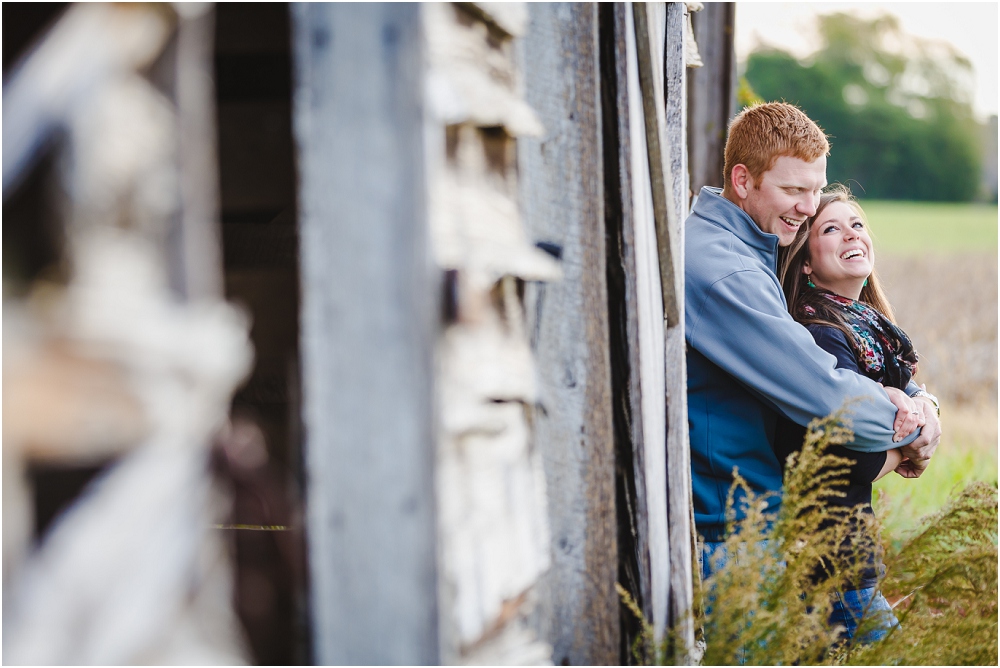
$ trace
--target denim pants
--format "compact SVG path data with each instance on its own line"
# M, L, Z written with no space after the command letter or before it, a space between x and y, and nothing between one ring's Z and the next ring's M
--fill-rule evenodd
M887 600L875 587L863 589L838 592L832 606L829 624L844 627L840 638L853 642L864 644L874 643L884 638L892 628L899 624ZM702 581L704 581L727 563L729 557L726 553L723 542L713 542L705 541L698 555ZM877 620L877 626L856 638L858 627L865 614L869 618ZM706 606L706 613L711 611L711 595ZM717 555L722 555L717 565L713 563Z
M724 542L704 541L698 553L698 561L702 582L718 571L725 567L731 557L726 550ZM748 645L744 645L737 651L737 664L742 666L747 664L750 653ZM715 598L712 592L708 592L704 603L705 607L704 614L710 615ZM744 619L747 626L751 625L754 612L750 610L745 612ZM768 541L761 541L761 547L766 548Z
M830 624L845 627L841 634L841 639L862 644L869 644L884 639L891 629L899 625L887 600L875 587L839 592L833 604L829 620ZM863 616L875 620L877 626L856 638L858 627Z

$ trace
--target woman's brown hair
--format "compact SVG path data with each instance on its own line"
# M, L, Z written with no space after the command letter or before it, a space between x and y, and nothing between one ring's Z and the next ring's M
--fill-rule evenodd
M789 311L795 320L803 324L815 323L834 326L843 331L851 341L851 334L846 323L833 309L819 309L813 314L807 313L802 307L805 301L812 301L809 297L813 290L807 286L808 277L802 271L805 262L810 259L808 242L812 227L820 217L827 206L836 201L847 204L867 223L865 214L846 186L836 184L821 196L816 213L802 224L793 242L787 247L778 250L779 279L786 297ZM861 291L859 300L875 308L895 324L894 312L882 288L873 264L871 275Z

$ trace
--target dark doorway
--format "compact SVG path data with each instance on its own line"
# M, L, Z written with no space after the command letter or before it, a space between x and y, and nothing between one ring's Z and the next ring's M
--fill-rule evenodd
M301 508L301 461L299 455L298 254L291 93L292 72L288 4L271 3L220 3L216 9L215 65L218 125L218 147L225 288L227 299L243 305L252 317L251 337L255 350L255 365L251 376L233 401L233 429L222 444L222 460L234 491L234 506L229 530L236 553L236 604L257 664L300 664L309 662Z

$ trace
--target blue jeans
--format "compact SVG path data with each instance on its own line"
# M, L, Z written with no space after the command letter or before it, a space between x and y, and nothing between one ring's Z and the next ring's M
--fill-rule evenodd
M704 541L698 555L699 566L703 582L718 571L724 568L732 557L725 548L725 543L721 541ZM747 665L750 654L750 647L744 644L739 649L736 656L738 666ZM704 603L704 614L710 615L715 598L713 593L708 591ZM751 626L754 610L745 611L743 618L747 627ZM759 547L766 549L768 540L760 541ZM759 647L764 648L764 643L758 643ZM719 563L714 563L717 558Z
M721 541L716 542L704 541L698 556L699 565L703 582L717 571L725 567L728 562L730 557L725 549L725 543ZM765 540L759 542L759 547L766 549L769 541ZM713 563L714 559L719 559L718 564ZM784 561L780 564L784 567Z
M863 589L838 592L832 606L829 622L831 626L837 625L845 627L841 634L842 639L863 644L874 643L884 638L892 628L899 624L888 602L875 587ZM705 541L699 555L699 565L703 582L718 570L725 566L729 558L725 550L723 542L713 542ZM876 620L877 626L856 638L858 627L866 613L868 618ZM706 605L706 614L710 613L713 596L709 595ZM713 559L717 554L722 555L718 564L713 564Z
M712 542L706 541L702 543L702 547L698 555L698 562L700 570L702 582L708 579L715 571L710 562L715 553L723 547L723 542ZM725 557L723 557L720 567L725 564Z
M899 625L887 600L875 587L838 592L832 606L829 624L845 627L840 636L844 640L864 644L870 644L883 639L891 629ZM862 617L874 620L878 624L859 637L856 636Z

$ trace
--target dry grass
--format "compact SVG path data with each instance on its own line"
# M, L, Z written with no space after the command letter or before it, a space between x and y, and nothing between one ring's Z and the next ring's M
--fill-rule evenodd
M959 254L879 255L877 265L900 325L911 337L921 357L917 381L927 384L928 389L938 396L947 411L958 408L980 410L990 406L994 417L992 443L996 444L997 367L998 279L996 253L968 253Z
M942 440L927 472L918 480L907 480L891 474L874 485L884 496L875 503L890 542L897 546L918 527L917 518L941 509L957 492L975 479L996 486L998 424L997 401L997 303L997 254L986 252L968 252L960 254L879 255L877 264L901 327L911 336L922 359L916 379L939 397L942 407Z
M864 541L853 541L854 551L844 551L846 537L860 531L872 536L880 532L876 517L831 504L832 499L843 494L830 485L846 472L848 461L825 453L827 445L848 442L853 436L838 414L811 423L802 449L789 457L782 507L776 516L767 514L765 497L756 496L737 474L728 498L729 529L722 556L714 561L715 573L696 589L697 611L693 611L701 665L997 665L997 488L979 481L956 492L939 512L920 521L919 530L885 554L886 578L880 586L887 596L901 604L894 610L900 624L874 645L842 644L828 618L835 591L858 580L865 566ZM625 589L617 588L624 604L641 621L643 632L633 647L635 661L641 665L684 663L673 651L680 647L669 631L663 643L655 643L652 629ZM857 631L860 636L880 625L875 611L866 611ZM742 488L744 519L734 524L735 490ZM818 565L829 577L816 579Z

